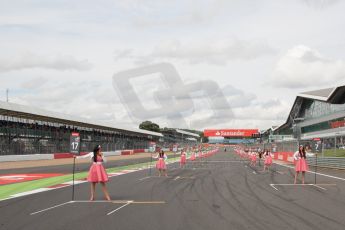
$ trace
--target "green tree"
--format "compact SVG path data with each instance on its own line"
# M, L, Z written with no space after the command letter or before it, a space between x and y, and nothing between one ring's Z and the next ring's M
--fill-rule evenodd
M160 130L160 129L159 125L150 121L145 121L143 122L139 125L139 129L149 130L150 131L159 132Z

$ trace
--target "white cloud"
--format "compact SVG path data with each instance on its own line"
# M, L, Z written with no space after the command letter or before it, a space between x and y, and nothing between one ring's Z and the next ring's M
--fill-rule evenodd
M256 103L254 103L250 106L233 108L234 116L232 117L226 117L222 119L216 124L210 124L207 119L210 114L210 111L206 109L204 110L198 110L196 113L189 117L186 117L187 120L196 120L194 119L203 120L204 118L204 122L199 124L199 126L191 128L202 130L206 128L254 128L265 129L270 127L273 125L280 125L286 121L287 115L291 107L289 103L275 99L276 103L272 103L272 101L267 101Z
M96 120L100 121L113 122L117 120L118 116L117 114L119 110L123 110L122 106L120 105L115 92L112 88L102 85L97 82L87 81L82 82L64 81L56 81L52 80L43 82L44 87L30 87L36 85L43 78L35 78L22 84L28 86L25 91L19 93L15 93L10 97L10 102L22 104L37 107L48 110Z
M253 106L247 107L235 108L234 111L235 115L235 119L233 120L233 124L237 126L238 128L243 127L257 128L261 129L270 127L273 125L279 125L286 121L290 108L291 110L291 105L285 102L278 99L271 99L273 100L264 101L251 105Z
M302 0L305 4L312 8L317 9L323 9L335 4L339 2L339 0Z
M36 77L34 78L22 83L21 86L24 89L34 90L42 87L48 82L48 79L44 77Z
M236 117L220 119L217 127L261 127L265 128L284 122L297 92L307 90L290 88L315 86L321 88L328 84L336 85L343 78L345 53L343 24L345 2L338 0L297 0L293 1L225 0L209 0L201 1L196 4L194 0L161 1L157 0L92 1L88 0L80 1L54 0L48 1L36 0L20 1L3 1L0 10L0 99L5 97L5 89L10 88L10 101L16 100L21 103L103 121L105 120L137 127L138 121L131 118L124 104L120 103L111 85L111 77L114 72L132 68L132 66L164 61L175 64L185 83L206 80L211 80L218 83ZM213 112L204 96L193 100L194 108L183 113L188 125L197 120L203 120L196 129L211 126L207 117ZM146 86L144 80L138 88L145 103L158 104L150 94L155 87ZM163 126L170 121L164 117L150 117ZM294 47L280 57L276 55L276 50L287 50ZM297 48L295 44L303 44L309 47ZM189 104L180 97L180 104ZM261 85L270 80L275 84ZM91 68L91 62L94 67L91 71L80 72ZM27 54L21 54L29 49L33 52ZM316 46L318 51L308 48ZM272 79L267 78L272 73ZM174 119L174 114L168 114ZM162 103L169 103L161 99ZM273 95L279 98L272 99Z
M12 56L0 57L0 72L5 72L19 70L30 69L35 68L50 69L62 71L71 70L83 71L91 69L92 67L91 63L87 59L82 60L78 60L74 57L69 55L41 55L36 53L30 52L18 54Z
M138 64L147 64L155 61L170 60L179 60L184 61L190 64L195 64L206 63L216 65L226 65L229 61L240 60L253 60L265 56L274 54L276 50L264 41L248 41L236 39L227 39L229 40L208 41L200 43L194 41L192 42L187 42L183 43L178 40L170 40L163 42L157 46L154 47L151 52L146 55L141 55L133 53L133 51L129 49L118 50L114 52L114 59L119 60L122 58L128 58L133 59Z
M345 75L345 61L340 59L336 60L325 57L316 50L309 48L310 47L299 45L301 46L295 46L279 59L273 71L272 77L271 79L274 86L285 88L297 88L316 87L323 88L328 84L334 85L344 79Z
M222 88L222 90L224 95L228 100L231 108L233 108L246 107L251 105L254 99L255 100L256 99L256 95L252 93L248 92L243 92L245 91L236 88L230 85L227 85Z
M207 0L199 1L196 5L194 0L159 1L155 0L147 1L129 0L131 1L125 1L125 4L120 4L123 9L134 15L133 20L133 24L138 27L143 28L184 28L189 26L193 26L197 27L211 24L218 20L222 20L222 15L227 15L231 17L238 15L238 14L245 15L253 13L260 5L261 1L257 0Z

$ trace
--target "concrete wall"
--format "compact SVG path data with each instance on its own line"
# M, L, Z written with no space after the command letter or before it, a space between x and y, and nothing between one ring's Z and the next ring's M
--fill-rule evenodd
M0 156L0 162L17 161L22 161L39 160L50 160L54 159L54 154L35 154L31 155L12 155Z

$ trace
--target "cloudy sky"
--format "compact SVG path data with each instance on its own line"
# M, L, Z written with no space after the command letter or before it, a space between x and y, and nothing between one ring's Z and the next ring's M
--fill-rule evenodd
M5 94L7 87L10 93L9 102L22 104L97 120L111 122L120 126L135 127L143 120L151 120L163 126L198 129L211 128L254 128L265 129L285 121L297 93L314 89L331 87L344 84L345 70L345 1L337 0L177 0L102 0L98 1L84 0L10 0L0 0L0 100L6 100Z

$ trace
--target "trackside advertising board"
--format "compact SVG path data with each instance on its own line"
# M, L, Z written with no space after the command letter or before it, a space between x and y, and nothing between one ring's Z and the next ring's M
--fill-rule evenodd
M70 153L77 155L79 155L80 149L80 134L75 132L73 132L70 137Z
M252 134L258 133L260 131L257 129L208 129L204 130L204 136L207 137L247 137L252 137Z

